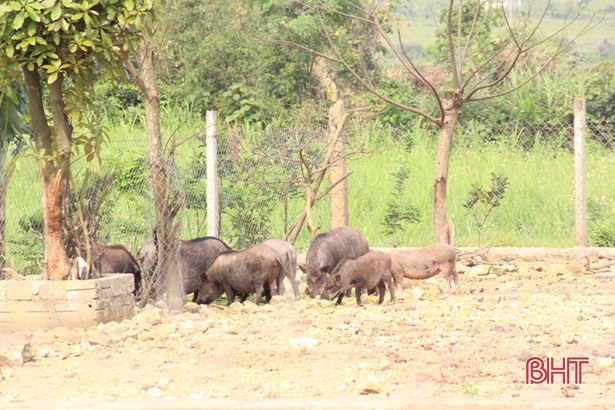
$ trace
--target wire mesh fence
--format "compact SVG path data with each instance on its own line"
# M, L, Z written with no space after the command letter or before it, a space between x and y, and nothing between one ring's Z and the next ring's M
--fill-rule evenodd
M328 129L302 129L220 131L218 138L218 171L220 207L220 238L233 249L242 249L272 237L284 238L305 207L310 172L327 171L323 164L327 148ZM391 246L391 232L384 229L385 217L399 188L393 183L395 171L400 167L413 166L406 194L419 213L424 225L416 227L407 226L395 243L412 246L429 236L430 212L438 129L419 121L410 128L393 130L389 129L349 127L347 131L349 144L349 203L350 223L365 232L372 246ZM100 174L114 170L116 176L101 213L96 240L101 244L122 244L136 256L141 247L152 240L156 221L146 137L114 138L104 151L101 164L80 162L75 164L74 172L78 180L86 168ZM573 122L556 124L514 123L487 124L470 121L458 127L455 133L452 164L450 170L450 184L466 179L457 163L490 145L505 147L498 152L502 163L506 162L505 154L512 150L529 153L539 150L555 156L571 159L573 154ZM174 133L177 144L167 174L178 200L183 204L175 218L178 228L177 237L186 240L206 236L206 155L205 130L178 130ZM12 224L7 224L7 261L14 260L18 268L35 270L42 259L42 238L35 233L39 222L40 200L23 200L14 188L7 200L7 210L19 209ZM587 122L587 141L590 165L602 162L612 163L615 140L615 119L609 121ZM615 206L610 192L590 190L589 211L602 220L612 220L613 233L607 225L602 234L615 237ZM328 203L325 197L311 209L315 225L320 225L320 232L328 230ZM303 229L295 244L299 252L306 250L310 240L309 234ZM589 174L589 181L614 177L608 167ZM552 199L570 204L572 200L567 190L564 196ZM546 184L535 174L533 190ZM419 155L424 157L424 165L411 164ZM34 167L23 167L16 172L33 172ZM473 164L475 169L486 165L484 159ZM451 206L453 218L462 211ZM562 217L562 225L570 224L568 217ZM565 227L561 232L575 239ZM176 247L177 258L181 259L180 247ZM573 173L569 169L568 177L571 184ZM326 181L321 188L321 193L327 189ZM152 280L145 273L144 282ZM463 201L451 194L455 202Z

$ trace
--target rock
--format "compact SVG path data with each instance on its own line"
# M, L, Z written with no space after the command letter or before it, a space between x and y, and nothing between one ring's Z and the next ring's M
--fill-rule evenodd
M133 317L133 321L142 323L146 323L152 326L155 326L162 323L162 321L160 309L148 303L138 314Z
M32 337L32 332L22 331L9 334L0 334L0 340L3 340L0 344L0 363L5 363L8 366L21 365L24 363L32 360L34 356L30 342ZM0 368L4 366L0 364Z
M458 274L463 274L467 272L470 268L467 266L459 262L456 262L456 270Z
M195 313L199 313L201 309L201 305L199 305L193 302L189 302L184 305L184 310L188 312Z
M474 276L485 276L489 274L491 269L491 265L476 265L471 268L468 272L469 275Z
M502 265L494 266L491 268L491 273L492 273L499 276L515 272L518 272L519 268L515 265L507 264L506 265Z
M495 289L501 291L509 291L518 288L520 285L516 283L512 282L508 282L497 286Z
M568 262L567 266L567 270L571 273L576 274L584 274L588 271L587 270L586 262L578 261L571 261L573 262Z
M417 287L415 287L412 289L412 293L415 299L421 300L423 298L424 294L423 290Z
M441 368L441 365L437 364L427 366L420 370L419 373L423 376L431 379L435 381L442 381L443 379Z
M614 366L614 360L609 357L597 357L591 359L589 365L587 369L587 373L595 374L596 375L600 374Z
M378 378L371 374L366 377L360 381L360 386L362 386L360 390L360 394L363 395L375 394L379 394L381 390L380 382L379 382Z
M95 333L90 336L89 339L90 344L92 345L109 346L112 342L112 338L108 335L104 333Z
M311 350L315 346L319 343L317 339L306 337L302 337L300 338L295 338L291 339L290 343L293 350L297 351L302 354L307 352Z
M271 299L269 303L269 304L274 305L275 305L288 302L287 301L286 298L282 295L273 295Z

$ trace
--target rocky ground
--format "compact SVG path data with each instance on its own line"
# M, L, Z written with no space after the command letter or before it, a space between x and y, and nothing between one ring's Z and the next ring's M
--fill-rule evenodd
M322 300L291 301L290 295L277 297L268 305L257 306L251 302L229 306L203 306L187 303L183 312L170 311L162 305L148 305L130 320L77 330L58 328L49 331L1 336L4 344L26 345L22 365L18 357L0 359L0 408L26 408L67 402L92 408L108 408L114 403L134 407L134 403L153 408L239 407L251 400L258 407L276 403L281 407L346 407L358 400L370 407L401 407L411 404L461 406L483 403L498 408L539 403L568 407L609 407L615 395L615 278L601 278L571 268L569 264L522 263L495 266L483 264L464 271L459 294L442 297L443 278L407 282L396 303L375 304L376 297L364 297L364 307L358 307L354 298L345 298L341 306ZM553 357L558 364L566 357L589 357L590 363L583 367L583 384L563 384L560 377L552 384L525 384L525 361L531 357Z

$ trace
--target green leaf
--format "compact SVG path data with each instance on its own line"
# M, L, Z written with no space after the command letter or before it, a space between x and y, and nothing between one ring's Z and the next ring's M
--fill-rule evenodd
M57 0L44 0L41 2L41 6L44 8L49 8L55 5L59 7L59 3L57 3Z
M128 11L132 11L134 8L134 1L132 0L125 0L123 4L125 4L124 5Z
M58 20L61 16L62 12L61 5L62 4L58 3L52 9L50 14L52 21L54 21Z
M26 12L22 11L16 15L13 21L13 25L12 26L14 30L19 30L23 25L25 18L25 13Z
M14 48L12 44L13 43L8 43L6 47L5 46L5 50L7 57L12 58L14 54Z
M57 79L58 75L58 72L56 71L50 74L47 79L47 83L50 84L54 83Z
M19 2L15 1L11 1L9 4L9 7L14 11L18 11L22 9L24 7Z

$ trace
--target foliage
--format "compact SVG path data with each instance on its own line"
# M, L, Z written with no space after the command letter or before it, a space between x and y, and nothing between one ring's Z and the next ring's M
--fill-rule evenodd
M147 187L146 183L149 177L148 160L142 150L128 148L123 150L113 151L105 158L105 167L114 170L116 174L114 185L114 189L122 193L132 193L133 195L142 196Z
M0 67L13 67L24 68L30 71L41 70L48 84L70 77L69 86L63 90L63 99L74 126L92 132L75 136L73 146L82 146L89 161L100 153L100 145L104 138L104 130L98 126L93 107L87 105L91 102L91 86L96 75L101 72L109 78L114 74L124 76L121 54L135 46L140 34L134 30L143 27L143 21L152 13L153 0L131 0L113 1L87 0L11 0L0 5L0 59Z
M10 262L15 263L15 267L22 275L37 274L41 272L38 263L43 261L44 257L43 224L43 212L39 209L30 214L19 218L18 225L18 232L7 237L7 244L11 247Z
M383 222L384 233L389 236L389 241L392 246L396 247L400 245L400 240L398 236L399 232L403 229L405 224L419 222L420 220L420 210L414 205L407 203L407 199L404 197L406 182L410 174L408 168L402 165L399 170L393 175L393 186L391 192L389 201L387 203Z
M172 104L189 107L202 113L213 108L230 124L242 124L246 121L269 123L275 118L290 118L290 113L323 100L311 77L315 61L313 57L293 48L266 42L260 39L283 40L289 36L298 41L305 42L322 50L326 41L320 32L318 21L304 12L298 3L286 0L259 1L247 0L230 3L224 0L216 0L205 2L194 0L174 0L168 2L162 12L164 30L158 32L164 52L158 55L158 78L162 81L161 92ZM379 76L377 57L382 48L372 32L365 31L345 19L332 15L326 18L345 45L344 53L363 71L376 81ZM349 77L341 73L342 88L353 88Z
M485 227L486 221L491 214L494 208L499 207L509 185L508 178L501 173L491 173L491 189L487 189L474 183L465 203L462 205L468 210L468 214L471 214L475 222L478 242L480 246L481 239L481 235Z

